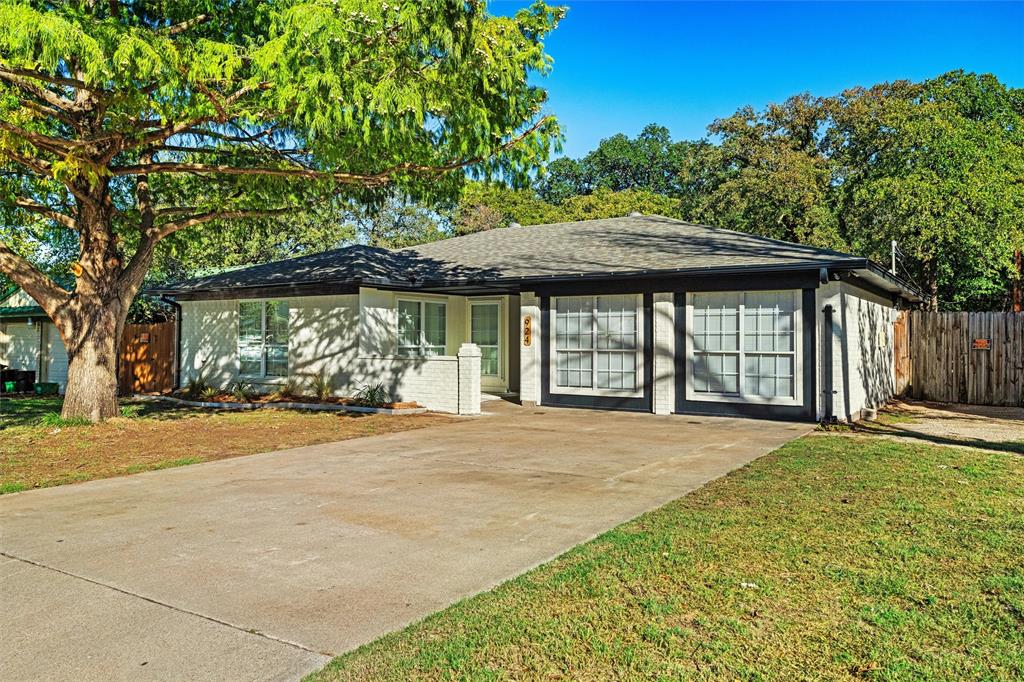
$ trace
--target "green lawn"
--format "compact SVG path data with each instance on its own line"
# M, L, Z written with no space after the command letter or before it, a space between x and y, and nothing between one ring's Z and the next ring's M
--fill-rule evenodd
M339 658L309 679L686 679L1022 679L1024 669L1024 459L1020 455L838 435L814 435L800 439L701 490L630 522L495 590L464 601L404 630Z

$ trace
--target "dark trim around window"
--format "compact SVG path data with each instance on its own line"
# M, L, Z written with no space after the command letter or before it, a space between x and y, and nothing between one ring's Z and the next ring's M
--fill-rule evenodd
M652 412L653 408L652 394L653 380L653 294L644 292L642 305L643 315L643 389L641 397L621 397L569 394L552 394L550 390L550 368L552 360L551 354L550 325L551 294L541 295L541 314L539 335L541 342L541 404L547 406L611 409ZM561 295L599 295L604 292L592 291L588 293L556 294ZM636 293L623 291L615 293Z
M801 301L802 347L802 405L779 405L733 402L719 402L687 400L686 395L687 366L686 357L686 291L675 291L676 342L675 347L675 412L720 416L744 416L796 421L815 421L817 412L816 331L816 297L814 288L803 288Z

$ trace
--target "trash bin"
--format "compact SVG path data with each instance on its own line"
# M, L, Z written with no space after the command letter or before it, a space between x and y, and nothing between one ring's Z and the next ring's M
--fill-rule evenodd
M35 381L36 373L35 371L23 370L18 371L17 386L18 392L27 393L32 392Z
M36 395L56 395L59 391L59 384L51 382L38 382L34 384L34 391Z

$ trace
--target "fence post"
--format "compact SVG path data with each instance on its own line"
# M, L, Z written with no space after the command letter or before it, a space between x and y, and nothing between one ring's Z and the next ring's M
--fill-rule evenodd
M463 343L458 352L458 415L474 415L480 413L481 395L481 351L477 345L470 343Z

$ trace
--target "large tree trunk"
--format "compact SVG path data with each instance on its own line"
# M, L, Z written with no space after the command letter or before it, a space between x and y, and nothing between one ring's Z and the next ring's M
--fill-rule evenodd
M117 375L117 349L124 318L118 303L110 306L99 307L82 315L83 326L64 336L68 352L68 380L62 414L65 419L84 418L94 422L120 415L117 397L118 382Z
M117 377L118 347L129 307L142 280L141 273L128 278L123 277L123 258L111 227L112 213L105 192L105 186L100 186L93 204L80 207L79 217L81 246L79 262L81 275L77 280L77 285L66 304L53 316L68 351L68 378L62 414L65 419L82 418L95 422L119 415L117 396L118 382ZM148 251L141 272L148 268Z

